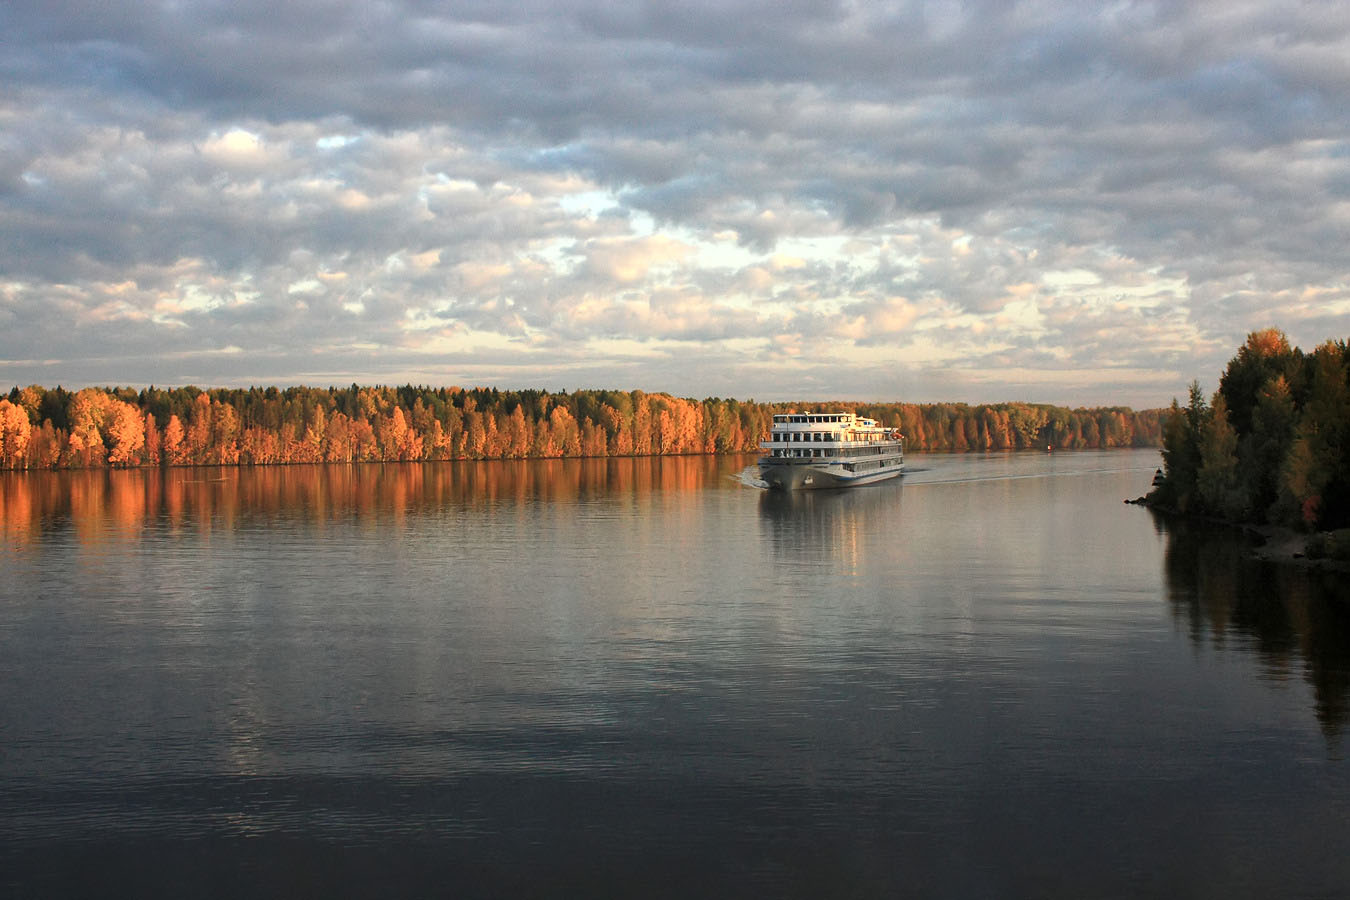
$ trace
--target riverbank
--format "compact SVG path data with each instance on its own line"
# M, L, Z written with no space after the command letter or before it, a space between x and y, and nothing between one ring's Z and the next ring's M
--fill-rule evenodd
M1133 505L1139 505L1169 516L1203 522L1219 526L1239 529L1253 539L1252 557L1263 561L1318 571L1337 572L1350 572L1350 560L1309 552L1314 541L1326 542L1331 533L1308 533L1281 526L1233 522L1215 517L1190 515L1152 503L1146 495L1123 502Z
M1296 565L1320 571L1341 572L1350 572L1350 559L1346 559L1343 554L1328 550L1329 545L1334 546L1338 532L1326 532L1309 534L1277 526L1248 526L1247 530L1262 542L1254 549L1254 557L1267 561Z

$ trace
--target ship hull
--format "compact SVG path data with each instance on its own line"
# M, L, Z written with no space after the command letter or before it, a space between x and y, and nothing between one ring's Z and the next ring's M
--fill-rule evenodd
M899 476L903 471L903 462L864 472L850 472L838 465L821 465L818 460L792 460L775 459L762 461L759 466L761 479L772 489L781 490L834 489L871 484Z

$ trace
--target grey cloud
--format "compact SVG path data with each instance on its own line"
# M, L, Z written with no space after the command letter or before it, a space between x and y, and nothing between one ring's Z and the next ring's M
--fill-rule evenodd
M1235 346L1245 329L1292 321L1292 328L1347 330L1333 300L1345 279L1342 249L1350 236L1350 13L1335 4L976 4L707 3L694 7L600 3L88 3L12 2L0 9L0 75L11 88L0 109L0 323L0 360L31 359L33 345L71 361L98 356L94 332L126 362L169 335L187 352L242 347L248 359L210 358L221 374L286 344L326 354L333 368L370 359L341 349L356 331L393 353L407 348L406 321L420 316L580 354L596 334L648 343L798 340L813 333L902 353L910 338L878 326L868 337L846 338L897 295L925 305L929 328L995 327L1013 287L1029 285L1046 333L1015 332L1003 357L979 357L982 365L1179 367L1173 334L1206 347ZM673 240L712 241L734 231L740 250L760 258L787 244L849 235L878 248L880 263L776 271L746 312L747 270L691 260L631 282L580 249L596 239L642 238L648 216ZM1177 295L1112 311L1108 294L1158 277L1183 283ZM1044 282L1046 274L1074 268L1098 274L1106 300ZM261 136L259 153L231 152L220 143L236 127ZM564 205L568 193L597 194L613 205L599 216ZM699 304L661 316L663 302Z

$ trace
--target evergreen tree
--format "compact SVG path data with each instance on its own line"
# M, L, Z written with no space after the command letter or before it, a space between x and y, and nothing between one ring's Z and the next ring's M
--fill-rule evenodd
M1282 375L1289 387L1301 386L1302 353L1291 348L1286 335L1278 329L1270 328L1251 333L1236 355L1229 363L1219 382L1219 392L1223 394L1230 413L1230 421L1239 436L1253 431L1253 416L1260 392L1269 381Z
M1243 493L1238 476L1237 436L1229 421L1226 402L1221 392L1216 392L1207 420L1201 431L1199 443L1200 465L1197 474L1197 493L1203 508L1212 514L1232 519L1244 519L1246 511Z
M1295 409L1292 394L1283 375L1276 375L1260 389L1251 417L1251 432L1239 440L1239 456L1246 507L1257 521L1286 519L1273 508L1278 496L1282 466L1289 451L1295 419Z

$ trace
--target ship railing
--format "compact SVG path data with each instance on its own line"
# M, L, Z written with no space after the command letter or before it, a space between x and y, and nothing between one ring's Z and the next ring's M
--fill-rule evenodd
M892 447L901 443L898 439L887 439L876 441L854 440L842 440L800 441L772 438L760 440L760 446L765 448L783 446L823 446L844 448L875 447Z

